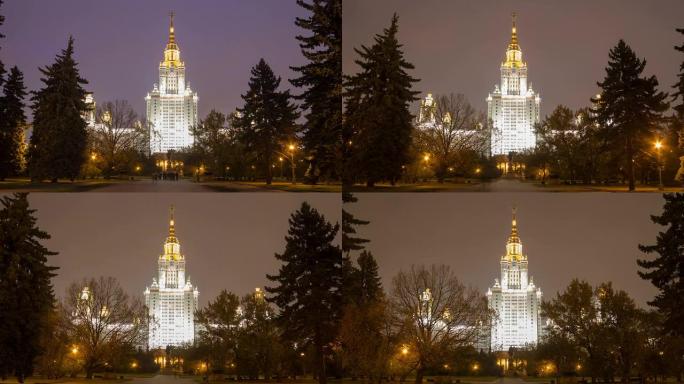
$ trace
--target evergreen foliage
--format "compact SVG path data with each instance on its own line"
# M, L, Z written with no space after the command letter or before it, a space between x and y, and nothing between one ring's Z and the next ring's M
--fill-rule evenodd
M66 48L57 57L53 64L40 70L44 76L41 80L44 84L43 88L33 93L33 129L29 149L29 173L32 179L37 180L48 179L55 182L60 178L66 178L72 180L78 177L82 166L86 158L87 140L86 123L81 115L87 109L84 101L85 91L82 86L88 82L80 76L74 56L73 38L70 37Z
M297 0L297 4L310 13L309 18L296 18L296 25L312 33L307 36L297 36L303 56L309 61L306 65L291 68L300 73L299 77L290 81L295 87L306 87L306 90L296 98L303 101L301 108L306 111L302 140L307 154L311 156L309 178L315 184L319 176L328 179L338 179L341 173L341 166L342 115L341 111L342 99L342 0L314 0L310 3L303 0Z
M355 62L361 67L358 73L346 79L346 118L343 137L346 146L344 182L347 184L363 180L370 188L378 181L387 180L394 184L402 175L402 166L410 162L409 153L413 128L413 117L409 110L410 103L416 100L417 91L412 91L412 83L419 81L406 73L415 67L404 58L402 47L397 38L398 28L398 18L395 13L389 27L375 37L374 44L369 47L363 46L355 51L360 57Z
M56 267L47 265L48 257L57 254L43 246L41 242L51 237L36 225L35 210L30 208L26 193L18 193L1 199L0 223L0 325L0 377L15 375L20 383L32 373L35 360L41 353L41 339L47 326L47 320L54 304L54 297L51 279L55 274Z
M276 154L281 151L287 141L292 141L296 131L295 124L298 114L295 107L290 101L291 97L289 91L278 91L281 81L281 77L276 77L269 65L262 58L257 65L251 69L251 76L249 82L249 90L242 97L245 102L244 106L238 109L239 115L235 120L236 128L241 132L241 138L248 150L255 154L266 176L266 184L271 184L273 176L273 162L277 158Z

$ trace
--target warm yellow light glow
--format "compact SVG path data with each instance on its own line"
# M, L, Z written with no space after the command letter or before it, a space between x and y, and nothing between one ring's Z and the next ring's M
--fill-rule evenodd
M284 159L281 157L280 157L277 159L281 162L283 162Z
M91 152L91 160L96 160L97 156L97 154L93 152L92 154Z
M138 366L137 362L132 362L131 364L131 368L136 368Z
M135 169L138 173L141 169L141 167L140 166L136 166Z
M424 161L427 162L428 162L430 158L430 154L425 154L423 158Z
M409 352L409 350L407 346L403 346L401 350L402 355L407 355Z
M305 355L304 351L303 353L302 351L300 354L300 357L304 357Z
M449 365L448 364L444 364L443 367L445 369L449 369Z
M76 354L80 351L79 350L77 346L74 346L73 348L72 346L71 353L75 355Z
M578 363L576 366L576 370L581 370L582 366L582 365Z
M475 172L479 174L481 171L481 169L480 168L476 168Z
M475 371L479 370L479 364L475 363L474 365L473 363L472 370Z
M662 147L662 141L658 139L655 143L654 146L656 150L660 150Z
M289 151L294 151L295 147L293 144L289 144L288 147Z

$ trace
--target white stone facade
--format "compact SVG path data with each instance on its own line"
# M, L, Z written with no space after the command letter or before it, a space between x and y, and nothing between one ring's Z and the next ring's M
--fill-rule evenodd
M491 351L508 351L511 347L522 348L537 344L542 328L542 322L540 318L540 310L542 294L541 289L535 286L532 277L528 278L528 261L527 256L523 254L521 241L518 235L517 222L514 214L511 233L506 246L506 253L500 260L500 280L495 278L495 283L486 294L488 301L489 308L495 311L496 315L491 327Z
M493 125L491 137L491 156L506 155L512 152L522 152L536 147L536 136L534 127L540 120L540 111L541 97L528 85L527 72L527 65L522 59L522 53L518 42L516 25L514 20L512 30L512 36L506 52L506 59L501 65L501 82L487 98L487 109L488 117Z
M147 119L150 124L150 150L151 154L160 153L165 153L171 150L179 150L192 146L194 141L191 129L198 123L198 114L197 110L198 96L191 88L185 77L185 64L180 58L180 51L175 39L175 33L172 14L169 35L169 40L164 51L164 59L159 66L159 83L154 85L153 90L145 96L146 104L146 113Z
M198 289L192 285L189 278L186 279L185 268L185 257L181 254L179 242L175 235L175 224L172 211L168 236L164 244L163 251L158 260L158 277L153 279L151 286L147 287L144 293L145 301L150 317L148 343L148 349L164 348L168 346L178 346L194 342L195 331L194 316L195 311L198 307Z

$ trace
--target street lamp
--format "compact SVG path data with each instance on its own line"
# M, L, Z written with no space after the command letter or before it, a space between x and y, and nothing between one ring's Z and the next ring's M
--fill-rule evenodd
M654 145L656 152L658 170L659 180L658 189L663 191L662 171L661 156L660 158L661 149L663 145L661 140L657 139Z

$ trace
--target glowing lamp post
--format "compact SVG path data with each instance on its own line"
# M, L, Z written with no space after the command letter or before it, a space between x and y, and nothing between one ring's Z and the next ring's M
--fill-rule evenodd
M288 152L290 153L291 159L292 179L292 184L296 184L295 171L296 164L295 161L295 150L296 148L294 144L289 144L288 147Z
M657 161L659 180L658 189L663 191L662 171L661 157L660 155L662 146L663 146L662 142L659 138L654 144L654 149L655 147Z

